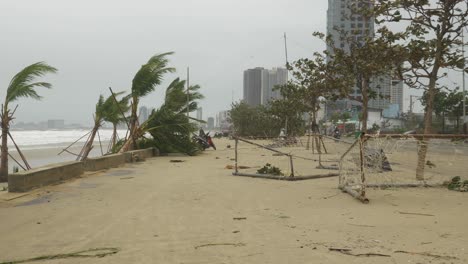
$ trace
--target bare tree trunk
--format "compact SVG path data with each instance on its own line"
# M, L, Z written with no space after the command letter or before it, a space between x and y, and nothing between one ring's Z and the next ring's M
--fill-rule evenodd
M0 176L0 182L4 182L8 181L8 144L7 146L8 140L8 113L4 113L3 115L2 126L2 136L1 155Z
M81 159L82 161L87 159L88 156L92 149L94 140L98 130L100 126L101 125L95 124L91 133L91 135L88 141L84 147L84 150Z
M367 133L367 129L368 111L368 107L369 95L368 96L369 87L368 89L369 83L369 79L365 76L363 76L362 79L362 123L361 132L366 133Z
M430 134L432 129L432 120L433 104L435 96L436 78L432 77L430 80L428 88L428 98L425 111L424 126L424 134ZM416 179L421 181L424 180L424 172L428 148L429 140L427 139L418 140L418 162L416 170Z

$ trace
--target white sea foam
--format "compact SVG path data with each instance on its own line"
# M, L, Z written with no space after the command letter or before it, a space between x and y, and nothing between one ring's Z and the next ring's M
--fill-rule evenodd
M38 149L62 146L68 145L77 140L89 132L89 130L46 130L42 131L38 130L31 130L29 131L12 131L10 132L13 138L17 144L21 149ZM99 137L96 134L95 142L97 143L100 137L100 141L109 141L112 134L112 130L107 129L99 130ZM118 130L119 137L125 137L126 130ZM86 136L78 141L83 143L87 141L88 136ZM13 147L13 142L9 139L8 143L9 147Z

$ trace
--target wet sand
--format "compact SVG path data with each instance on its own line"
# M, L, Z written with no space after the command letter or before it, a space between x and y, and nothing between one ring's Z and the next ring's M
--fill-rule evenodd
M144 162L87 175L82 178L59 185L40 189L20 197L0 192L0 261L20 260L50 254L62 254L94 248L109 247L120 248L116 254L100 258L71 258L45 261L47 263L315 263L362 263L366 264L415 263L468 263L467 194L439 188L391 189L369 191L371 202L365 205L338 190L338 178L331 178L293 182L249 178L230 175L232 171L224 167L233 164L234 153L232 141L216 140L218 151L209 150L196 157L157 157ZM272 154L242 145L241 163L259 167L271 158ZM312 172L315 162L304 160L302 166L298 160L298 170ZM176 159L184 162L172 163Z

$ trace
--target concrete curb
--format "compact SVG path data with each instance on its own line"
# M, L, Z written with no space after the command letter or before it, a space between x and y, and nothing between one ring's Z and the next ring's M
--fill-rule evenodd
M36 188L58 183L65 180L78 177L87 171L99 171L120 166L126 163L138 162L146 160L147 158L159 156L159 150L155 148L147 148L149 149L136 150L118 154L107 155L102 157L90 158L84 161L77 161L53 164L27 171L10 174L8 178L8 192L26 192Z

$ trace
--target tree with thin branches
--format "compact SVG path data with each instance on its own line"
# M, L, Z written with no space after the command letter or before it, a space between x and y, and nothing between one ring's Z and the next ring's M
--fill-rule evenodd
M399 70L402 79L412 88L424 89L426 98L425 103L424 134L432 133L433 112L438 89L441 85L440 81L447 77L447 70L460 70L467 71L465 60L460 47L465 44L462 40L462 32L468 25L468 0L440 0L434 1L422 0L418 1L410 0L378 0L375 11L381 14L379 19L381 23L393 23L397 22L406 26L402 32L403 36L399 45L404 54L404 63ZM418 163L416 171L416 178L424 181L424 171L428 146L427 140L421 140L418 149Z
M37 62L26 67L14 76L7 89L5 100L2 106L1 113L2 142L1 149L0 180L1 181L8 181L8 140L10 124L14 117L15 110L10 109L10 104L22 98L31 98L39 101L42 97L36 92L36 88L40 87L49 89L53 86L47 82L35 81L39 78L50 73L56 73L57 69L43 62Z

